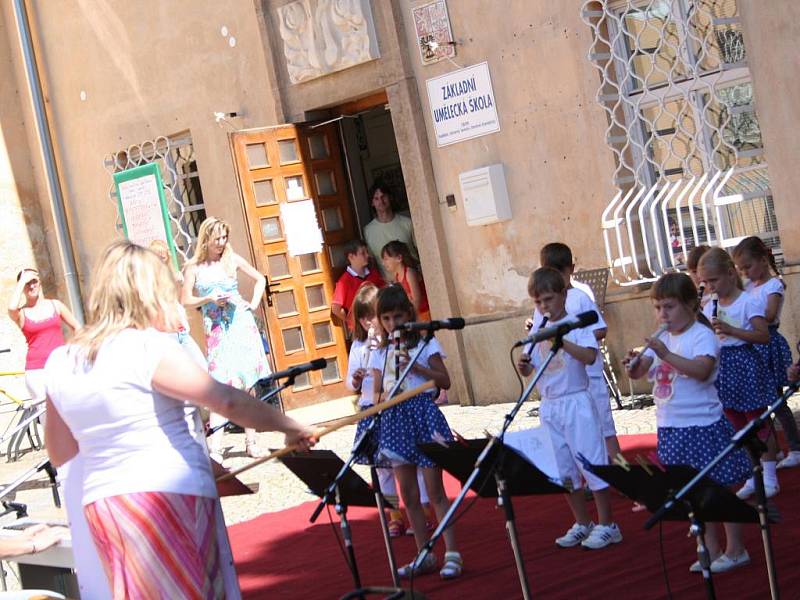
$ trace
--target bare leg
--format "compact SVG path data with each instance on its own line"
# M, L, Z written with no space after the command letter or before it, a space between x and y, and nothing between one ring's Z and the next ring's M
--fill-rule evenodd
M718 525L715 523L707 523L705 526L705 532L704 536L705 544L708 550L710 560L713 561L719 557L722 553L722 550L719 538L718 529ZM738 556L738 554L734 554L733 556ZM728 540L730 540L730 536L728 536Z
M598 513L598 522L602 525L611 525L613 522L611 504L611 495L610 488L607 487L599 490L593 490L593 495Z
M605 442L610 463L615 459L618 454L621 454L621 448L618 439L616 435L612 435L605 438Z
M432 468L423 468L422 470L429 498L430 505L432 506L440 523L450 507L450 502L445 492L442 477L442 472L441 468L436 467ZM446 551L457 551L455 534L453 526L450 526L444 531L443 536L445 543Z
M725 553L728 557L733 558L739 557L745 550L743 538L743 524L739 523L723 523L726 535L726 548Z
M427 540L426 535L426 526L424 513L421 505L416 475L417 465L409 464L394 466L394 470L398 483L401 496L406 509L407 516L413 530L416 544L418 549L422 549Z
M585 495L583 487L573 491L567 496L567 500L575 520L578 524L586 526L591 522L587 508Z

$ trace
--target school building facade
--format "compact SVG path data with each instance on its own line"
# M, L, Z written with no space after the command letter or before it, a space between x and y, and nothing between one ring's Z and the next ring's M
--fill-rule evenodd
M791 343L800 331L800 238L797 234L798 142L800 82L795 41L800 35L800 7L792 0L589 0L506 2L479 0L170 0L140 4L121 1L13 0L0 6L0 180L3 235L0 287L7 298L21 266L39 266L48 292L72 302L91 287L91 272L103 248L123 231L114 174L145 164L158 164L178 261L189 255L200 219L211 214L230 222L232 246L268 276L270 288L262 313L275 369L325 356L330 367L298 380L286 398L288 407L304 406L347 395L341 382L346 369L345 336L328 311L334 280L343 267L342 245L357 236L371 217L367 189L378 179L390 184L399 207L412 218L433 317L464 316L472 323L462 331L440 333L453 383L451 398L467 405L514 400L519 388L507 354L532 306L526 284L544 242L563 241L572 247L579 269L610 268L604 308L613 362L654 329L648 286L661 273L682 266L684 255L696 243L732 246L745 235L761 235L780 258L789 291L782 326ZM21 335L4 315L0 322L3 367L18 366L25 351ZM63 236L52 198L57 186L64 203ZM44 138L52 140L52 161L43 150Z

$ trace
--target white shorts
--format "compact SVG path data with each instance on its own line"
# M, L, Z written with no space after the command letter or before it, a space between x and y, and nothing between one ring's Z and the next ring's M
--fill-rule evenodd
M592 464L604 466L608 462L606 446L601 433L594 403L588 392L584 391L554 399L548 398L542 400L539 411L540 421L550 434L560 474L564 479L568 478L572 480L574 488L582 487L581 475L591 490L605 489L608 485L605 481L584 469L577 458L580 453Z
M595 405L603 437L608 438L616 435L616 430L612 414L610 403L610 398L605 380L601 374L599 377L589 377L589 392Z

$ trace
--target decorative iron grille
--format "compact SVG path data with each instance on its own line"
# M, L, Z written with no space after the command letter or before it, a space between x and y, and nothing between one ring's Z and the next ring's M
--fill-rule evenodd
M736 0L586 0L581 15L594 34L589 58L602 78L596 99L608 115L607 142L614 153L616 168L612 178L618 191L602 214L602 227L609 266L618 285L629 285L653 280L667 271L683 267L684 258L693 246L704 243L730 248L749 235L759 235L780 255L780 243L758 122Z
M191 138L188 132L167 138L163 136L134 145L104 157L104 166L110 175L135 167L154 162L159 165L168 206L173 238L181 263L185 262L193 254L199 227L206 216L201 187ZM112 179L109 191L109 196L117 211L116 231L122 232L122 224L118 210L117 193Z

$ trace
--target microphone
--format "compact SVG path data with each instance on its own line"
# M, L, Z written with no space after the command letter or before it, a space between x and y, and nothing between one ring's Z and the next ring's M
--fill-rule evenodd
M410 331L421 331L419 330L435 331L441 329L459 330L464 328L466 324L464 318L452 317L447 319L427 321L407 322L399 326L395 331L399 330Z
M393 332L394 358L395 374L395 381L399 380L400 376L400 357L401 351L402 333L402 329L395 329Z
M712 306L712 318L717 318L718 312L718 305L719 299L717 294L715 293L714 292L711 296Z
M327 364L327 360L324 358L318 358L308 362L293 366L285 370L276 372L260 380L259 383L268 383L279 379L295 377L309 371L324 369Z
M587 311L577 315L576 319L568 321L542 329L540 329L514 344L515 348L529 343L534 345L541 341L564 335L573 330L579 328L583 328L597 323L599 318L596 311Z
M633 358L628 364L628 369L632 371L637 366L646 350L650 348L653 340L657 339L667 330L668 326L667 324L662 324L659 328L651 337L649 341L645 346L640 353Z

